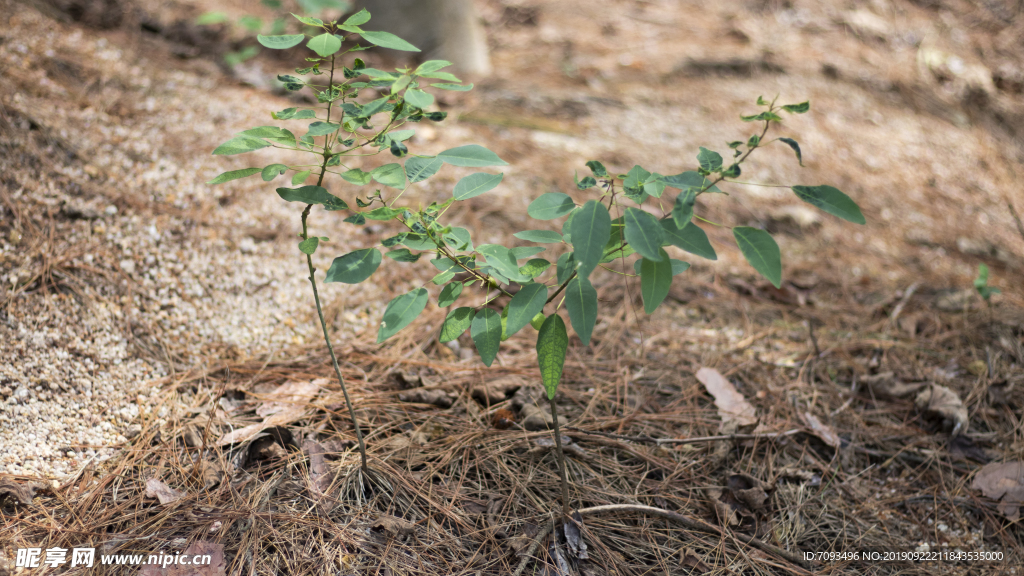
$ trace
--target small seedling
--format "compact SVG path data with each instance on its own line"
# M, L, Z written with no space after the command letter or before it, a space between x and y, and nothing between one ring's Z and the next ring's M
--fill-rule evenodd
M990 303L990 299L992 295L1001 293L999 289L988 285L989 275L989 270L986 264L982 263L979 266L978 275L974 281L974 286L977 292L986 303Z
M388 302L376 339L380 344L413 322L427 306L435 285L437 306L450 309L437 337L443 344L468 331L484 364L490 367L504 341L530 325L537 329L536 346L540 374L552 414L562 487L562 514L569 516L568 483L555 400L569 345L568 330L560 312L564 304L570 324L584 347L591 343L600 303L589 276L598 268L610 269L615 260L639 276L644 312L651 315L667 297L674 276L688 270L689 263L668 257L668 245L713 261L718 256L697 220L720 226L698 215L702 195L723 193L717 185L738 182L742 165L753 151L778 140L793 150L802 164L801 146L792 138L765 139L771 127L782 122L782 113L803 114L809 110L808 102L781 106L758 97L759 113L740 118L760 126L747 140L728 143L731 159L702 146L696 154L697 169L666 176L637 165L624 174L611 173L599 160L585 163L591 175L576 179L576 194L588 198L581 204L564 192L543 193L528 205L528 215L537 220L563 220L560 230L534 229L516 232L513 236L534 246L475 245L468 229L441 222L450 205L487 193L502 184L503 173L477 172L461 178L446 201L416 208L397 204L409 187L438 173L445 165L478 168L508 165L497 154L479 145L462 145L432 156L415 154L409 144L416 122L444 120L445 112L431 111L435 98L427 89L464 91L472 88L444 70L451 63L435 59L391 72L367 67L359 57L343 63L341 57L369 47L358 43L342 52L343 42L355 40L392 49L416 51L415 47L389 33L363 30L371 15L363 10L341 23L297 16L298 21L320 32L307 40L306 34L259 36L258 41L267 48L286 49L303 43L316 54L292 75L278 76L288 90L311 89L319 105L314 108L288 108L270 115L279 122L305 120L307 132L300 137L279 125L247 129L216 149L213 154L238 154L270 147L311 154L310 164L277 163L227 172L209 182L217 184L258 174L267 182L290 172L292 187L276 188L283 200L303 204L299 249L303 253L323 335L355 429L364 471L368 462L361 432L333 349L320 302L313 258L324 237L309 235L309 219L313 206L348 215L343 221L361 227L368 220L398 222L405 230L376 244L335 257L323 281L357 284L367 281L386 257L397 262L414 262L426 255L438 273L412 290ZM766 230L739 225L731 231L744 258L777 288L782 284L780 248ZM856 203L834 187L797 185L790 187L798 198L842 219L861 224L866 221ZM348 164L356 157L389 154L403 162L386 163L367 172ZM567 248L555 261L540 257L551 245ZM327 190L345 188L348 201ZM640 208L648 200L655 205L651 211ZM452 308L460 298L474 302ZM372 187L370 193L357 193L364 186ZM316 185L304 184L315 176Z

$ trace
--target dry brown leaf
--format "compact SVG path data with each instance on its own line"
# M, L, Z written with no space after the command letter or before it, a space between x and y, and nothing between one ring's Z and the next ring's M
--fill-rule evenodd
M174 502L185 496L185 493L172 489L164 483L154 478L149 478L146 483L146 489L145 496L149 498L157 498L162 506Z
M681 558L680 561L681 566L688 568L692 574L702 574L710 572L711 568L706 565L690 548L682 548L679 553Z
M36 482L31 482L23 485L9 480L0 481L0 505L7 499L11 499L23 505L27 505L31 504L35 491L45 486L45 484Z
M821 422L819 419L809 412L803 412L803 419L805 423L815 435L828 445L837 450L841 447L841 440L831 427Z
M484 383L474 386L471 391L471 396L482 404L489 406L504 401L510 397L526 383L522 378L514 376L508 376L491 381L485 381Z
M973 489L981 490L986 497L1001 500L997 509L1011 521L1016 521L1021 518L1020 507L1024 505L1024 462L993 463L984 466L975 477L972 485Z
M280 426L284 426L302 418L306 413L310 402L323 385L327 383L327 379L319 379L314 381L302 383L289 382L280 386L265 397L265 402L256 411L257 415L264 416L264 420L259 423L253 424L237 429L222 436L216 443L220 446L248 441L254 436L265 429Z
M263 398L263 404L256 409L257 415L264 417L297 408L304 408L316 395L319 390L329 382L325 379L319 379L311 382L286 382Z
M713 488L707 490L707 494L711 498L715 513L721 526L731 526L738 525L740 521L736 513L730 505L722 500L724 493L721 489Z
M908 384L897 380L893 372L886 372L862 377L859 381L862 384L866 384L874 395L889 398L899 398L906 397L920 390L926 384L922 383L916 383Z
M969 422L968 411L958 396L948 388L934 384L920 391L914 402L918 408L927 414L943 419L945 428L951 428L951 435L956 436L967 430Z
M752 510L757 511L763 510L768 499L767 491L771 490L772 486L767 484L749 474L739 473L728 476L727 485L729 489L738 501Z
M434 388L415 388L399 394L399 399L404 402L430 404L444 408L452 407L453 401L446 390Z
M540 431L550 429L553 425L553 421L550 410L531 403L523 405L520 411L521 423L524 428L529 431ZM558 416L560 426L565 426L568 422L562 414Z
M696 373L697 378L714 398L722 423L720 427L722 431L732 430L757 424L756 411L724 376L712 368L702 367Z
M407 520L393 516L384 514L379 517L372 525L372 529L385 532L393 537L405 536L414 533L415 524Z
M140 572L141 576L224 576L226 572L226 565L223 552L223 546L212 542L198 541L191 545L181 554L177 558L186 558L194 563L187 564L145 564ZM196 556L202 557L209 556L209 564L205 564L205 560L196 560ZM168 556L168 561L172 561L176 556ZM204 562L203 564L196 564L195 561Z
M579 512L575 512L572 519L563 523L563 530L568 548L573 555L580 560L584 560L589 558L587 545L580 532L579 528L582 524L582 518Z
M310 462L309 490L318 506L322 506L322 503L332 482L330 471L324 456L326 452L325 448L319 443L310 439L303 442L302 448L309 454Z

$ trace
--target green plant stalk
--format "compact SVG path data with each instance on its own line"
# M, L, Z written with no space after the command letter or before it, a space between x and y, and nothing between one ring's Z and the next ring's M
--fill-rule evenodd
M330 339L321 304L315 279L315 269L313 265L311 255L307 254L306 257L310 281L323 334L333 365L334 370L339 381L350 416L353 423L361 457L361 466L364 472L367 468L367 458L365 446L358 420L351 401ZM307 218L312 205L307 205L302 214L302 240L308 239L307 228Z
M558 420L558 414L554 398L550 398L549 403L553 420L557 458L558 459L561 479L562 503L562 514L565 519L570 519L570 513L567 474L561 440L560 428Z

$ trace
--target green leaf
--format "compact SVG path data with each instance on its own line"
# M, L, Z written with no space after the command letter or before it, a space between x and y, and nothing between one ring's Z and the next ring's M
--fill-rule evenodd
M364 118L368 118L384 110L388 103L390 96L385 96L364 104L360 112L359 117Z
M428 74L452 65L451 62L444 60L428 60L419 65L413 73L415 75L421 75Z
M637 191L641 189L644 183L650 176L652 174L638 165L635 165L627 174L623 182L623 187L628 191Z
M404 51L419 52L420 50L411 44L391 33L380 31L361 31L360 34L364 39L371 43L381 47Z
M228 15L222 12L207 12L200 15L196 20L196 25L210 25L223 23L228 21L229 19Z
M722 176L726 178L734 178L738 177L741 173L741 169L739 163L733 163L726 169L721 172Z
M684 272L690 268L690 264L684 261L676 259L671 259L672 269L672 276L674 276Z
M326 275L325 282L339 282L349 284L358 284L369 278L382 262L382 253L374 247L355 251L334 259Z
M697 159L701 168L709 172L716 172L722 169L723 159L721 155L704 147L700 147Z
M333 34L324 33L318 36L314 36L306 43L306 47L315 52L322 57L327 57L341 49L341 39Z
M538 243L557 243L562 241L562 236L557 232L545 230L526 230L514 234L515 237L526 241Z
M298 172L294 174L291 181L292 185L297 185L303 183L309 176L311 172L308 170Z
M473 249L470 232L466 228L458 227L453 227L449 233L445 235L444 239L446 243L452 246L457 250L467 250L472 251Z
M554 313L547 318L540 328L536 346L539 366L543 384L550 401L556 394L563 370L568 346L568 336L564 322L558 314Z
M763 96L759 96L756 102L757 105L762 106L769 106L772 104L764 99Z
M404 157L408 154L408 150L407 146L403 143L399 141L392 141L389 146L391 154L396 157L400 158Z
M457 77L451 73L440 71L435 72L425 73L424 74L414 73L418 76L425 78L440 80L446 82L459 83L462 81Z
M986 264L980 262L979 267L978 274L973 283L977 292L986 302L989 301L992 295L1001 293L1000 289L988 285L989 275L989 269Z
M836 188L825 185L819 186L792 186L794 193L802 200L828 213L854 223L865 225L866 221L859 207L852 199Z
M390 90L391 94L396 94L400 92L409 86L412 82L412 77L408 75L403 75L391 85Z
M575 183L578 190L586 190L597 185L596 181L592 176L587 176L580 180L575 177Z
M682 229L691 221L694 211L694 206L696 198L696 190L693 188L687 188L677 196L672 211L672 217L678 229Z
M428 293L426 289L421 287L393 299L388 305L384 313L377 339L377 343L382 343L412 322L424 309L428 300Z
M475 315L474 309L467 307L460 307L450 312L447 316L442 326L439 338L440 343L444 343L457 339L463 332L470 327Z
M608 241L605 246L601 263L607 263L619 258L623 258L633 254L635 251L627 242L624 247L624 217L619 217L612 221L612 230Z
M301 252L308 255L312 255L316 250L318 246L320 238L314 236L300 242L298 246Z
M414 156L409 158L405 162L405 169L410 183L419 182L425 180L436 173L443 164L443 160L433 157L418 157Z
M798 159L800 166L803 166L802 161L802 156L800 147L797 141L789 138L780 137L779 140L787 144L791 148L793 149Z
M564 253L559 258L556 264L556 281L560 284L565 282L571 275L575 268L575 262L572 253Z
M541 220L550 220L566 215L576 207L571 197L562 193L545 193L540 196L528 205L528 214L533 218Z
M394 141L404 141L410 138L415 135L415 130L396 130L387 134L387 137Z
M422 254L415 254L411 252L406 248L400 248L388 252L384 255L395 261L409 263L418 261Z
M660 198L666 186L662 175L653 172L644 183L643 188L644 192L650 196L657 198Z
M362 213L356 213L343 220L344 222L356 225L364 225L366 220Z
M418 108L425 109L432 105L434 102L434 96L421 90L411 88L405 91L405 102Z
M285 88L290 91L297 91L302 89L305 85L304 81L299 78L289 75L278 75L277 80L283 83Z
M382 206L375 209L361 213L368 219L378 221L389 221L400 215L404 212L404 209L396 209L385 206Z
M531 259L523 266L519 270L520 274L532 279L537 277L544 273L551 265L551 262L545 259L539 258Z
M711 245L705 232L693 222L681 229L677 227L673 219L668 218L660 221L667 241L671 244L688 252L710 260L717 260L717 255Z
M490 366L497 354L500 346L502 331L500 315L492 309L485 307L478 312L472 320L471 327L471 335L481 359L486 366Z
M391 163L379 167L374 169L370 173L373 179L382 185L398 189L404 188L406 181L405 172L401 164Z
M733 233L739 247L744 256L751 265L777 288L781 287L781 275L782 271L780 249L769 233L759 229L748 227L734 227Z
M500 184L503 178L503 174L474 173L461 179L454 188L453 193L454 200L463 200L475 197L492 190Z
M287 166L283 164L272 164L262 169L261 176L264 181L270 181L287 171Z
M809 101L805 101L805 102L798 104L783 105L782 108L784 110L791 113L800 114L806 113L809 109Z
M510 249L500 245L490 244L485 244L477 247L476 250L485 257L486 262L496 270L500 274L512 280L525 282L530 280L522 276L519 272L519 267L515 256Z
M444 287L441 291L438 298L438 306L444 308L452 305L457 299L464 289L464 282L451 282Z
M306 17L304 16L299 16L293 13L291 15L304 24L319 27L323 25L323 21L317 18Z
M311 109L300 109L292 107L293 108L287 108L281 111L271 113L272 118L277 120L298 119L310 119L315 118L315 111Z
M511 249L511 253L517 260L531 257L546 250L546 248L534 246L530 247L516 247Z
M296 142L294 134L288 130L273 126L262 126L242 131L242 135L263 139L276 143L283 144L289 146L295 146Z
M260 44L267 48L274 49L285 49L293 47L302 42L305 38L305 34L296 34L294 35L281 35L271 36L257 35L257 39Z
M327 190L322 187L313 185L308 185L297 188L277 188L276 190L280 197L285 200L291 202L301 202L307 204L311 204L324 205L327 210L341 210L348 209L347 204L342 200L329 193Z
M644 258L640 261L641 291L645 311L649 316L662 303L669 292L671 285L673 273L673 267L670 259L664 249L659 249L661 260L656 261Z
M371 174L364 171L358 168L354 168L340 174L343 179L348 182L357 185L365 185L371 183Z
M518 292L513 296L508 305L508 314L505 331L506 338L513 335L530 323L534 316L543 311L549 293L545 285L538 283L530 283L522 286Z
M220 145L213 151L213 155L232 155L249 152L271 146L271 144L260 138L246 135L239 135Z
M213 179L207 182L207 184L214 185L250 176L262 171L258 168L246 168L244 169L225 172L217 176Z
M722 192L715 186L710 186L711 182L706 177L695 171L687 171L676 175L663 177L663 181L669 186L682 190L692 187L700 191L707 187L707 191L712 192Z
M745 122L764 121L780 121L783 119L773 112L769 112L765 111L756 115L748 116L741 116L741 120Z
M624 217L625 227L625 239L639 254L651 260L660 261L662 252L661 247L664 242L664 232L656 217L642 210L630 207L626 209Z
M584 346L589 345L593 329L595 325L598 311L598 302L596 290L587 278L578 277L570 281L566 289L566 305L573 328Z
M608 172L604 165L600 162L595 160L591 160L585 164L592 172L595 177L600 178L604 178L608 176Z
M462 92L471 90L474 84L462 85L451 83L435 83L430 86L440 89L452 91L458 91Z
M482 146L473 144L458 147L446 150L437 155L437 158L450 165L466 167L476 167L499 166L507 165L507 163L501 159L493 152Z
M576 265L576 270L579 277L588 278L590 274L597 266L603 255L605 246L609 239L611 231L611 219L607 209L602 203L596 200L590 200L584 204L574 216L570 226L570 231Z
M759 135L755 134L750 136L747 143L747 147L752 149L759 145L761 140Z
M310 124L307 134L311 136L321 136L334 133L340 128L340 124L317 121Z
M371 18L370 13L364 8L352 15L343 22L343 25L350 26L359 26L368 22Z

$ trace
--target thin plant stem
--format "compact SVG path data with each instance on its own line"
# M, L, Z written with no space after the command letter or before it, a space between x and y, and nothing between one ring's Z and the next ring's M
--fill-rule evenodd
M556 449L560 472L561 480L562 502L562 514L565 519L570 518L570 513L567 476L561 440L561 436L556 405L554 399L550 397L549 402L554 428Z
M340 369L329 335L318 292L315 276L315 269L313 265L311 255L307 254L306 258L309 271L309 280L311 284L320 323L325 341L332 361L333 367L340 384L350 417L353 423L361 457L361 466L363 470L367 470L367 458L365 446L361 430ZM312 205L307 205L302 214L302 237L304 241L308 238L307 229L307 218Z

